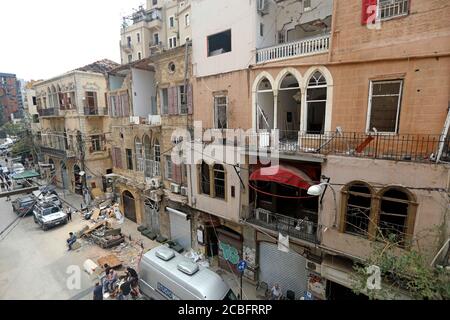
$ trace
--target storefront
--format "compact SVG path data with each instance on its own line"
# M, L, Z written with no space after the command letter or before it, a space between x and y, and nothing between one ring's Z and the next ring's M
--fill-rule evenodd
M277 244L263 241L260 241L258 245L259 267L259 281L267 283L270 289L274 284L278 283L284 296L286 296L288 290L294 292L296 300L303 297L308 288L308 276L309 274L306 269L307 260L299 253L291 249L288 253L279 250Z

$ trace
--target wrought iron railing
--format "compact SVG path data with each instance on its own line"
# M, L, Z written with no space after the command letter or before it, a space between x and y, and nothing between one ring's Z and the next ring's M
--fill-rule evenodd
M318 243L317 235L317 223L310 221L306 218L302 219L285 216L262 209L256 209L251 212L249 218L246 220L250 223L253 224L288 235L292 237L313 243Z
M93 107L85 107L84 110L84 115L93 116L104 116L108 115L108 108L104 107L105 108Z
M60 114L59 109L55 108L48 108L44 109L39 109L37 110L40 117L57 116Z
M246 135L246 148L250 150L260 150L277 151L285 153L309 153L327 155L337 155L355 157L403 161L426 162L435 161L438 154L442 155L440 160L445 161L450 161L450 138L443 135L411 134L384 134L349 132L327 132L319 134L312 134L305 132L272 130L251 133Z

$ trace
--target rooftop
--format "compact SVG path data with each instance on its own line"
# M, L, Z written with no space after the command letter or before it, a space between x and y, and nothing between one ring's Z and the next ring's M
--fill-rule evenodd
M105 74L121 65L117 63L107 59L103 59L95 62L74 70L72 71L80 71L89 72L100 73Z

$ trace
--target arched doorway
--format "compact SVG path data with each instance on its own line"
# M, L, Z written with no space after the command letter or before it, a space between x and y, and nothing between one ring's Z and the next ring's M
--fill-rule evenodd
M301 107L301 101L302 97L301 92L300 85L296 77L292 73L287 73L282 80L278 89L277 114L277 127L280 131L280 136L281 142L288 144L297 144L298 141L297 136L300 129Z
M74 174L74 183L75 193L78 194L82 195L82 187L83 185L82 176L80 176L81 169L80 168L76 163L73 168Z
M136 215L136 210L135 199L133 195L128 191L124 191L122 195L124 212L125 216L125 217L134 222L137 222Z
M60 164L61 170L62 186L64 190L68 189L69 187L69 181L68 176L67 169L66 165L64 161L61 161Z

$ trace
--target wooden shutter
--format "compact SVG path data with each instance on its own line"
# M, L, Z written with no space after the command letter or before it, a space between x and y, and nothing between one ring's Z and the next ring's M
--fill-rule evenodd
M362 8L361 23L362 25L366 25L368 22L369 18L376 14L376 10L374 13L374 11L369 9L370 6L375 6L378 4L378 0L362 0Z
M177 165L172 162L172 176L175 183L180 184L181 184L181 165Z
M169 87L168 90L168 114L171 115L173 114L174 106L174 94L173 87Z
M94 106L93 107L97 108L98 107L98 103L97 92L93 92L94 94Z
M193 114L193 91L192 84L189 83L187 87L187 104L188 114Z

